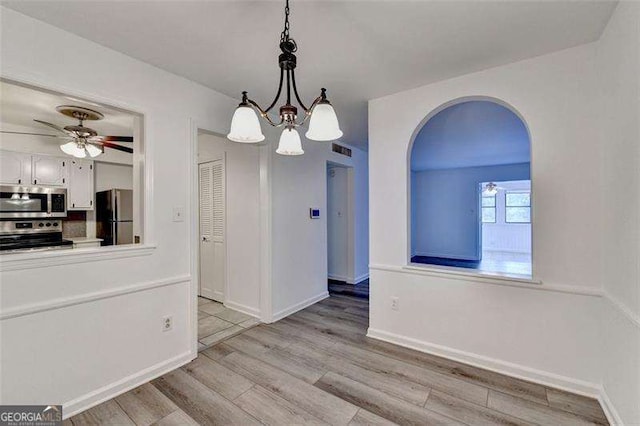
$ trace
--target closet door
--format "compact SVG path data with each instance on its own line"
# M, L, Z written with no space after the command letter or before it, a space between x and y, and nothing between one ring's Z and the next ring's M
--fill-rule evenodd
M199 260L200 282L200 296L223 302L226 282L226 252L225 229L226 200L225 193L225 168L223 159L218 159L199 165L199 182L200 252Z

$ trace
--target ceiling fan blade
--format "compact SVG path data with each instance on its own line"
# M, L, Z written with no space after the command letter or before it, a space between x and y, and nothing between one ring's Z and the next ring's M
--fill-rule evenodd
M101 141L114 142L128 142L132 143L133 141L133 137L129 136L103 136L99 135L93 138L97 139Z
M123 152L132 153L134 152L132 148L120 145L104 141L106 142L102 142L96 143L103 146L104 147L113 149L118 150Z
M34 121L47 126L56 130L59 132L63 133L65 135L69 135L69 132L66 131L62 128L54 124L46 122L40 120L34 119Z
M59 138L65 138L69 136L44 134L36 133L23 132L7 131L0 131L0 133L11 134L31 135L40 136L52 137Z

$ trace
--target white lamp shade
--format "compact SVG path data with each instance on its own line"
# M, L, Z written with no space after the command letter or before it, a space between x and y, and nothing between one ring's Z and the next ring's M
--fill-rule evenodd
M85 148L80 148L76 142L72 141L62 145L60 145L61 150L67 154L79 158L84 158L86 157L86 153L84 149Z
M330 103L319 103L314 108L310 118L309 129L306 133L305 136L309 139L317 141L328 141L335 140L341 137L343 133L340 129L336 114Z
M227 138L233 141L243 143L255 143L263 141L265 137L262 133L258 117L253 108L246 106L238 106L235 111L232 119L230 131Z
M300 136L297 130L286 128L282 133L280 138L278 147L276 153L283 155L288 155L292 156L305 154L302 148Z
M102 149L94 145L90 144L86 144L85 147L85 148L89 155L93 158L103 153Z

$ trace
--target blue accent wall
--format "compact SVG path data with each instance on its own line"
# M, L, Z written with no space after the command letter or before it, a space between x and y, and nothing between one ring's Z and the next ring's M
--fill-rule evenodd
M411 161L411 171L417 171L525 163L530 161L530 146L528 132L524 123L513 111L499 104L488 101L469 101L453 105L441 111L428 120L416 136L413 147Z
M479 214L479 186L482 182L499 181L526 180L530 179L530 164L527 162L518 164L436 170L430 170L419 172L412 172L411 194L412 204L412 255L443 257L459 259L478 260L479 232L480 227Z

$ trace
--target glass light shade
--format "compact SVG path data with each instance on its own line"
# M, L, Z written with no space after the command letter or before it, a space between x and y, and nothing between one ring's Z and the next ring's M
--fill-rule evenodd
M255 143L263 141L265 137L262 133L258 117L255 111L250 106L238 106L235 111L232 119L230 131L227 138L233 141L243 143Z
M67 154L79 158L84 158L86 157L86 153L84 148L80 148L78 145L75 141L72 141L65 144L61 145L60 146L61 150Z
M22 200L29 200L30 198L29 194L25 193L19 198Z
M280 138L278 147L276 153L283 155L289 155L291 156L304 154L304 150L302 148L300 136L297 130L286 128L282 133Z
M487 184L482 192L483 192L483 195L493 196L497 194L498 190L498 189L497 185L491 182Z
M16 193L13 193L11 196L11 200L20 200L21 197L20 194Z
M86 150L90 156L90 157L94 158L103 153L103 151L98 147L94 145L90 144L86 144L85 147Z
M329 102L325 103L320 103L315 106L310 117L309 129L306 133L305 136L309 139L317 141L328 141L335 140L341 137L344 133L340 130L337 117L335 111Z

